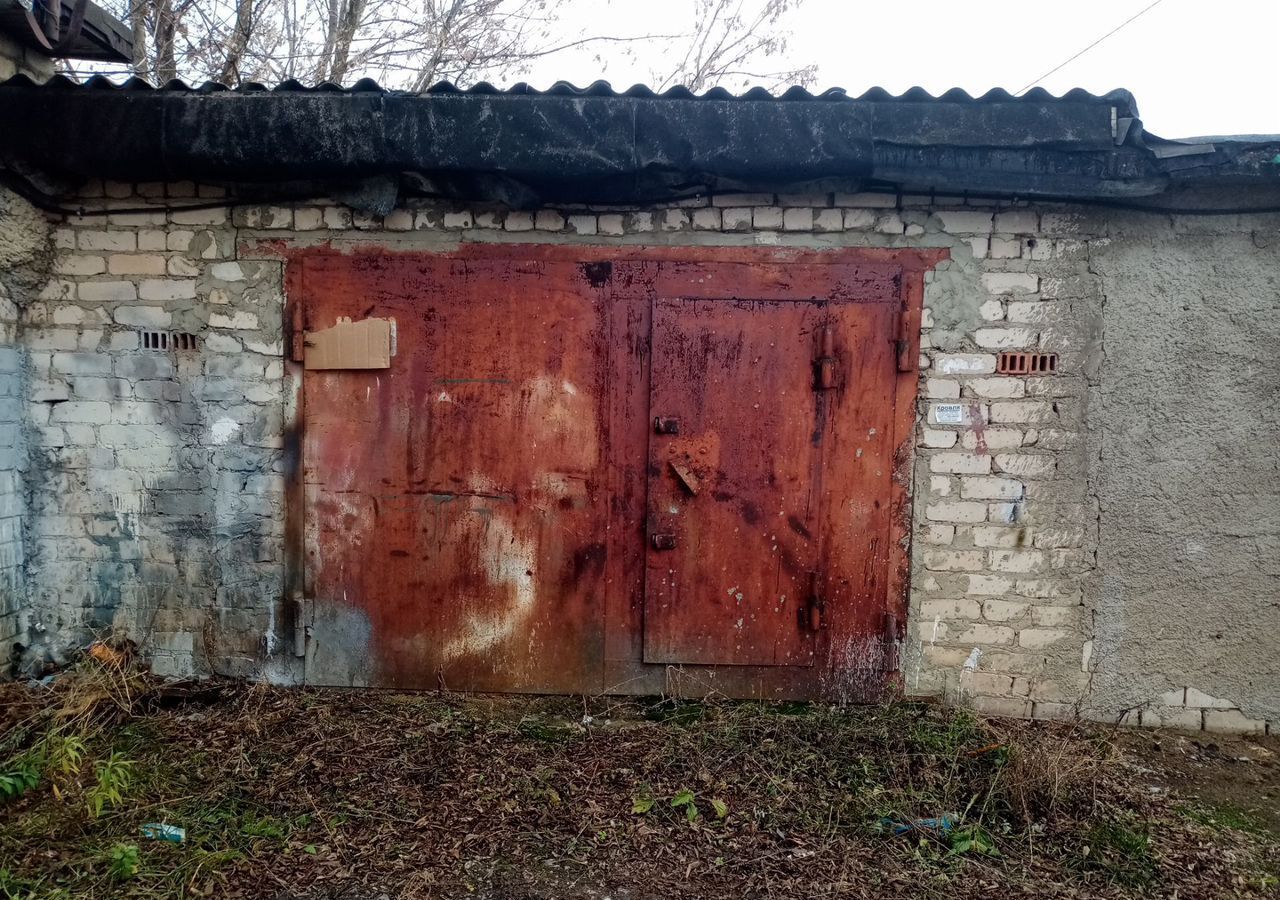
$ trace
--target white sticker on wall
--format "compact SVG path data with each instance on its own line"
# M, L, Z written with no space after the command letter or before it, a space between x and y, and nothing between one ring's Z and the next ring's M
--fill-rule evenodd
M935 413L935 419L937 424L962 424L964 420L964 412L962 404L939 404L934 407Z

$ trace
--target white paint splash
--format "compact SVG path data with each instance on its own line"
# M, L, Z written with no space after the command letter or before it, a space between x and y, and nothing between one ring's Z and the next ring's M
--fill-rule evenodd
M277 645L276 630L276 605L273 600L267 603L268 621L264 636L265 653L268 658L274 656Z
M213 423L210 430L210 438L213 445L224 445L236 434L240 431L241 425L230 418L225 417Z
M459 635L444 645L443 654L446 660L487 653L509 641L513 636L526 630L526 623L536 607L536 547L530 542L516 536L509 522L495 515L488 521L480 538L480 554L479 565L491 586L508 588L510 600L465 616ZM462 535L454 535L452 540L458 540Z

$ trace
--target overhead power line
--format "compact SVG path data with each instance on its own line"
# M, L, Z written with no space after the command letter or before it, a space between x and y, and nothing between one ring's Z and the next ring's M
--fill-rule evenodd
M1020 95L1048 77L1066 66L1127 26L1163 2L1163 0L1156 0L1141 10L1058 65L1033 80L1015 92L1015 96Z

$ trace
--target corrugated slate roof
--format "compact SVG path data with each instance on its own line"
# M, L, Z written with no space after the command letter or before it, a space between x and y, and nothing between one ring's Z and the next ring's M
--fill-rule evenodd
M935 96L918 87L898 94L876 87L854 97L837 87L816 94L798 86L775 95L759 87L737 95L718 87L697 95L681 86L658 93L641 85L619 92L603 80L584 87L560 81L543 91L522 83L502 90L484 82L462 89L444 81L419 94L383 88L368 78L348 87L287 81L277 86L168 83L157 88L136 77L120 83L99 76L82 83L59 76L40 86L20 75L0 85L0 121L22 122L22 128L0 129L0 160L55 175L134 181L188 179L254 185L386 182L431 195L528 207L547 202L647 202L718 191L845 190L851 185L910 193L1126 200L1163 194L1176 182L1231 179L1253 185L1280 185L1273 144L1167 142L1145 135L1130 93L1074 90L1059 97L1037 88L1016 97L1000 88L975 97L958 88Z
M777 94L758 86L737 95L719 86L697 94L683 86L675 86L659 92L640 84L618 91L608 81L598 80L584 87L565 81L558 81L544 90L522 82L503 89L483 81L462 89L447 81L438 82L425 90L424 95L449 94L528 96L567 96L714 101L833 101L979 104L1021 102L1032 104L1075 103L1084 102L1116 106L1120 115L1137 116L1136 102L1130 92L1120 88L1098 96L1078 87L1058 96L1038 86L1016 96L1002 88L994 88L976 97L957 87L935 96L917 85L897 95L882 87L872 87L857 95L851 95L844 88L834 87L815 93L801 86L794 86ZM274 86L249 81L234 88L211 80L197 85L177 79L158 86L135 76L120 83L98 74L81 83L59 74L41 86L50 90L76 89L91 90L155 91L199 93L341 93L362 94L379 93L412 97L411 92L384 87L371 78L361 79L348 86L327 82L310 85L291 79ZM10 80L9 84L26 78L20 75Z

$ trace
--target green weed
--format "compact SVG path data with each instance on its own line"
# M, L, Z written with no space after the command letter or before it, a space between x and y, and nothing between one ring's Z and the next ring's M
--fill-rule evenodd
M1087 843L1081 849L1083 869L1102 873L1112 882L1129 887L1146 887L1154 881L1157 875L1157 866L1151 850L1149 833L1145 825L1116 820L1096 823L1087 833Z
M1188 805L1177 808L1179 812L1188 820L1207 827L1218 829L1227 828L1255 834L1267 834L1267 829L1259 820L1246 811L1223 805L1212 806L1194 805Z
M118 806L123 803L127 792L133 781L133 763L125 758L117 751L112 751L106 759L95 763L95 783L87 790L86 798L92 818L99 818L104 810Z
M140 866L140 857L139 848L134 844L119 843L113 846L107 854L108 872L113 879L120 881L131 879L138 873Z

